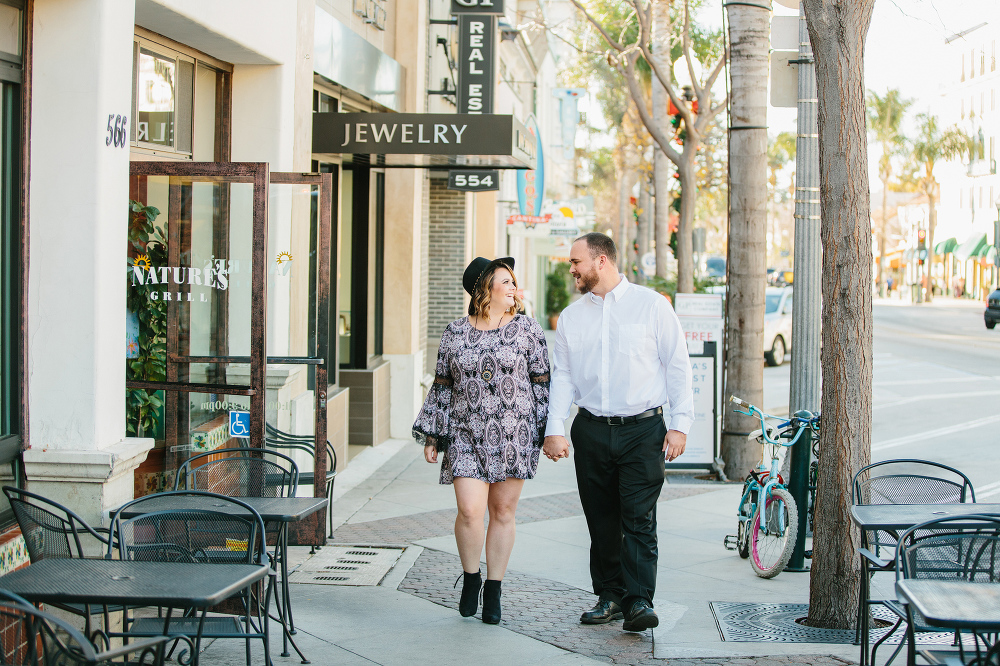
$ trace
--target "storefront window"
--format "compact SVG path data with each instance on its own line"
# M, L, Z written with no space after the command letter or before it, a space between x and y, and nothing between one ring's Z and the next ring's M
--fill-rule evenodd
M0 0L0 479L4 484L21 485L20 452L21 444L21 377L23 342L20 327L23 287L21 221L23 203L21 199L22 163L22 103L21 98L22 64L21 50L23 13L21 3L10 0ZM13 523L13 516L6 498L0 494L0 530Z
M222 127L226 125L223 109L217 108L221 90L225 86L224 78L228 73L211 66L198 57L197 52L185 53L137 36L134 43L133 64L133 112L129 133L133 147L155 155L167 155L199 161L215 161L219 158L216 144ZM0 16L0 38L2 38L2 16Z

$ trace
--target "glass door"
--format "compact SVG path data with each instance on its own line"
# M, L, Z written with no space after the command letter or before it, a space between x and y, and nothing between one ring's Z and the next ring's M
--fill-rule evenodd
M327 457L327 409L329 337L331 228L332 174L270 173L266 164L132 162L127 279L127 425L130 435L152 437L157 441L148 466L138 471L140 489L148 493L172 488L176 469L192 456L223 448L243 446L262 448L285 435L308 444L290 452L302 472L313 472L314 484L300 495L326 496L326 473L334 462ZM325 537L325 512L296 526L296 541L322 544ZM249 415L245 432L242 417Z
M265 447L265 357L267 285L267 224L269 172L267 164L248 163L131 162L127 287L127 429L130 435L156 438L152 459L163 471L139 482L147 493L172 488L175 470L191 456L225 446ZM237 412L241 438L231 443L230 412Z
M326 473L335 464L327 449L327 394L331 383L328 369L335 363L330 357L329 316L331 309L330 269L331 261L331 221L333 194L332 174L271 173L269 199L267 335L267 399L265 407L268 433L273 445L286 447L278 449L295 459L301 473L312 473L312 489L300 486L299 495L326 497ZM324 510L290 526L290 543L301 545L322 545L326 539ZM287 444L311 440L311 452Z

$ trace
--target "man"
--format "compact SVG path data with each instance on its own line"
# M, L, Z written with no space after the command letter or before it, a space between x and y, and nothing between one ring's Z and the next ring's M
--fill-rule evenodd
M691 367L683 331L667 299L650 289L628 283L616 266L617 254L613 240L601 233L589 233L575 240L570 252L570 272L583 297L560 313L554 343L549 412L543 451L554 462L570 454L564 424L574 401L580 409L571 430L578 486L592 541L590 567L597 604L580 617L583 624L603 624L624 617L623 630L640 631L658 626L658 618L652 606L657 566L656 504L664 479L664 459L672 461L684 452L687 434L694 420Z

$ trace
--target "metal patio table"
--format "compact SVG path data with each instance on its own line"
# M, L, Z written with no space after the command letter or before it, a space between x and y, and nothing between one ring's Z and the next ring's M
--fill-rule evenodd
M852 520L861 530L863 548L870 548L866 535L871 531L901 532L915 525L932 520L955 516L972 515L1000 515L1000 504L972 503L960 504L884 504L854 505L851 509ZM865 666L869 665L870 615L867 605L870 595L870 581L868 559L861 557L862 570L861 593L859 601L861 624L859 628L859 639L861 647L860 664ZM948 527L961 528L962 523L950 523ZM969 527L979 526L970 523Z
M929 626L958 630L962 629L990 633L1000 632L1000 584L921 579L903 579L896 582L897 594L901 601L910 605L919 612ZM985 655L979 655L977 643L977 655L982 659L982 663L989 663L998 656L998 644L991 645ZM914 652L913 635L910 631L910 664Z
M277 619L283 626L283 651L281 656L290 656L288 649L289 642L302 659L302 663L310 663L291 637L296 633L292 614L287 565L288 543L288 525L300 521L326 507L328 502L327 498L303 497L242 497L237 499L253 508L267 525L270 520L282 525L277 535L274 554L280 565L281 579L280 599L276 599L279 615ZM183 511L192 509L217 510L227 513L241 513L238 506L214 502L204 497L167 495L158 500L155 495L133 509L127 509L119 515L124 520L155 511ZM115 515L116 511L110 511L111 515Z
M169 634L172 609L195 609L205 611L268 575L269 567L249 564L211 564L173 563L90 559L51 558L42 560L0 577L0 587L35 603L58 603L132 607L155 606L165 607L167 611L163 619L163 635ZM197 664L201 640L199 636L195 643L191 664ZM267 664L272 659L266 654Z

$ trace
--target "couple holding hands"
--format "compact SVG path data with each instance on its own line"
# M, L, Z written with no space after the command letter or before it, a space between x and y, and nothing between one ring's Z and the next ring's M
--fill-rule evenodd
M551 369L545 336L538 322L520 313L513 258L474 259L464 272L463 286L470 295L469 316L449 324L442 335L433 383L412 430L430 463L441 461L440 483L454 485L458 509L455 534L464 572L459 608L462 617L476 615L482 587L482 622L497 624L501 618L501 586L515 539L515 512L524 481L535 476L541 452L554 462L570 455L564 424L575 401L579 409L571 430L578 487L591 538L590 568L597 604L580 617L583 624L602 624L623 618L625 631L643 631L659 624L653 605L657 563L656 504L664 479L664 463L682 455L694 416L690 365L684 334L667 299L650 289L629 283L618 270L616 244L605 234L589 233L573 242L569 270L582 297L561 312L554 338ZM487 579L482 581L480 559L485 544ZM484 515L489 512L489 528L484 530Z

